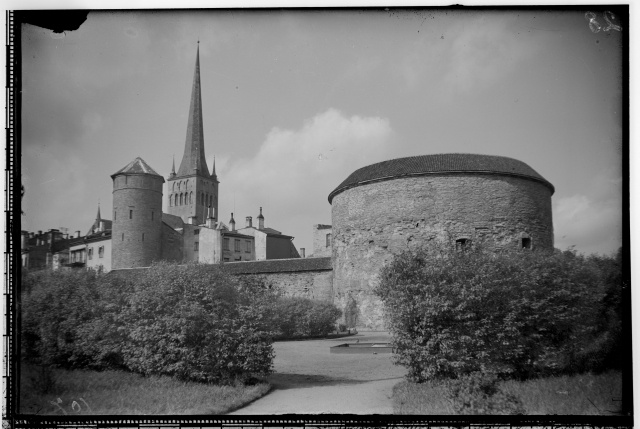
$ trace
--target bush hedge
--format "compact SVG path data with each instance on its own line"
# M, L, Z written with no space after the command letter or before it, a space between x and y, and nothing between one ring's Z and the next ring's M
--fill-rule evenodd
M271 370L273 358L272 338L274 334L269 327L271 310L266 292L259 292L259 285L244 284L214 265L158 263L130 278L79 270L37 272L26 276L23 284L22 305L22 348L24 357L35 363L70 368L124 368L144 374L172 375L180 379L208 382L227 383L267 375Z
M342 314L341 310L337 308L334 304L322 301L317 301L300 297L287 297L281 296L276 300L274 309L273 326L277 333L277 339L324 336L335 330L335 325L337 320Z
M603 370L619 342L620 317L617 310L621 286L615 277L616 267L611 258L586 258L573 252L532 252L528 251L500 254L484 252L480 249L464 252L444 250L435 253L423 251L403 253L381 271L381 280L376 292L384 304L388 326L393 335L396 361L408 368L410 380L418 382L441 379L459 378L475 372L496 374L501 378L515 378L520 379L590 370Z

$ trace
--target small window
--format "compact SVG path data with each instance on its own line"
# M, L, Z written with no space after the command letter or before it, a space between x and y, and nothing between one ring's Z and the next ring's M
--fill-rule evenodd
M331 245L331 233L328 233L326 236L326 247L330 247Z
M117 220L117 211L114 210L114 221Z
M229 262L229 258L225 258L223 259L225 262Z
M100 246L99 249L99 258L103 258L104 256L104 246Z
M122 233L122 241L124 241L124 233Z
M456 250L459 251L466 251L470 247L471 241L471 240L466 238L456 239Z
M197 229L194 229L194 235L199 235L199 231L201 230Z
M242 260L241 256L236 256L235 259L235 261L240 261Z
M234 250L235 252L239 252L241 251L240 246L240 240L238 239L237 238L234 242Z
M151 215L151 219L153 222L154 218L154 213L152 210Z
M223 243L223 250L230 250L229 245L229 240L228 238L224 238Z
M129 219L132 219L133 214L133 210L130 210L129 217Z
M247 253L251 253L251 241L247 240L245 242L246 249L245 247L245 252Z
M128 176L125 175L125 184L128 184Z
M199 249L199 242L194 242L194 251L198 251Z
M88 251L88 259L91 260L92 260L93 254L93 248L89 248Z
M522 248L525 249L531 249L531 238L522 238Z
M142 242L144 242L145 235L146 234L142 233Z

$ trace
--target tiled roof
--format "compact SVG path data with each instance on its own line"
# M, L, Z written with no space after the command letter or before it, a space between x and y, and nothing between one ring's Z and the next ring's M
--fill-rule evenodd
M112 175L111 174L112 179L115 175L129 173L146 174L161 176L157 172L150 167L142 158L138 157L135 159L126 166L121 169Z
M359 169L354 172L336 188L330 193L328 199L330 204L334 196L345 190L368 182L392 179L405 176L435 174L464 173L495 174L517 176L537 181L549 187L553 194L554 190L553 185L525 163L508 157L471 154L436 154L401 158L385 161L367 166Z
M162 221L174 229L183 228L184 224L184 222L180 216L178 216L162 212Z
M235 262L225 262L223 266L225 270L232 274L253 274L270 273L289 272L312 271L323 271L332 270L331 257L325 257L323 258L306 258L284 259L278 259L257 261Z

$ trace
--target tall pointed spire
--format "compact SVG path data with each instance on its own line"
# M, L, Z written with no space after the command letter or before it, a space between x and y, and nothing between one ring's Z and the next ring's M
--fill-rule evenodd
M210 177L209 171L206 162L204 150L204 142L201 95L199 53L199 40L198 43L196 61L189 112L184 154L178 172L178 176L192 175L196 172L206 177Z
M171 172L169 176L171 178L175 176L176 175L175 170L175 154L173 157L172 163L172 167Z
M213 166L211 175L212 177L216 177L215 160L215 156L214 154L213 161Z

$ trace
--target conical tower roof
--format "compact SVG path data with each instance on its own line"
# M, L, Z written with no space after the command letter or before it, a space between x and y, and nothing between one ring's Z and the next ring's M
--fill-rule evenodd
M177 174L179 176L191 175L197 172L206 177L210 177L206 161L204 149L204 141L202 111L199 56L199 44L198 46L190 105L184 154Z
M148 174L153 175L160 176L157 172L150 167L142 158L138 157L131 162L111 176L112 178L120 174L130 173L137 174Z

